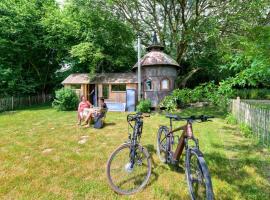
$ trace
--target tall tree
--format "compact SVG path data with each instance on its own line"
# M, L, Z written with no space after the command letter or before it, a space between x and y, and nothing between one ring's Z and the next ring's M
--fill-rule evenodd
M1 72L0 91L1 95L10 94L14 94L33 93L37 91L44 92L48 91L53 80L53 74L59 66L56 58L57 50L50 46L48 42L50 38L45 28L41 23L42 19L46 17L46 14L58 8L54 0L48 0L44 1L36 0L23 0L19 1L13 0L4 0L0 2L0 25L1 29L0 34L0 74Z
M77 24L77 40L71 47L70 51L71 57L75 60L77 65L87 66L88 70L93 73L98 72L117 72L130 70L135 61L135 51L133 46L134 36L132 29L125 23L111 13L107 8L106 3L104 6L104 1L92 0L71 0L65 8L66 13L70 16L73 24Z
M244 34L247 27L257 26L267 14L269 19L269 1L265 0L245 0L239 1L235 0L229 1L201 0L109 0L116 15L120 16L132 25L134 29L144 37L145 44L149 41L151 32L156 30L162 43L166 48L167 52L174 56L177 60L184 68L182 80L187 83L187 78L191 78L193 74L199 71L201 75L216 79L212 74L217 74L219 62L219 52L216 51L218 45L222 42L223 38L229 37L235 34Z

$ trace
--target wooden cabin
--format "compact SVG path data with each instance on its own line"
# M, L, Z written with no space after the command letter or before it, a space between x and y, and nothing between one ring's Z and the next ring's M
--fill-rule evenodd
M138 84L137 77L137 70L138 62L132 67L132 72L122 73L106 73L96 74L91 79L87 73L79 74L72 74L65 79L62 83L64 87L68 87L74 90L79 96L84 95L93 105L98 105L98 98L103 96L110 110L120 111L134 111L137 100L137 88ZM142 88L142 99L150 99L153 107L157 107L160 101L175 88L175 81L180 67L178 63L168 55L163 52L164 48L158 42L155 34L151 45L147 47L148 53L141 58L140 62L141 66Z
M101 97L105 98L105 102L106 102L110 110L121 111L129 110L130 111L134 111L135 109L137 85L137 78L135 73L107 73L95 74L94 78L89 79L89 74L85 73L78 73L76 74L72 74L67 77L62 83L64 87L73 89L77 93L79 97L83 95L94 105L98 106L98 98Z

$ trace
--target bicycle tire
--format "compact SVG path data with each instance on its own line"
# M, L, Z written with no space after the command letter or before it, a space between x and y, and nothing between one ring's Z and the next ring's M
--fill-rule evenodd
M114 181L111 175L111 165L113 160L117 154L118 154L125 149L130 149L131 145L130 143L125 143L121 145L111 154L111 155L107 162L106 171L107 178L110 186L116 193L123 195L130 195L140 191L146 186L150 178L151 172L151 159L147 149L138 144L137 149L142 153L143 153L146 159L147 163L147 171L146 175L143 180L141 184L137 185L139 186L135 188L130 190L125 190L120 188ZM125 166L122 166L124 171Z
M213 191L211 177L208 168L204 159L203 155L199 149L195 148L188 148L186 152L186 162L185 160L186 168L186 176L189 189L189 192L192 200L198 200L203 199L212 200L214 199L214 195ZM196 182L197 181L192 180L191 168L191 158L194 157L197 161L199 173L201 173L203 180L204 178L205 192L205 198L201 198L197 197L194 189L193 182L193 181Z
M157 136L157 149L156 147L157 154L161 162L166 163L167 161L167 152L166 148L167 142L167 137L166 137L169 132L168 128L165 126L161 126L158 131ZM161 142L164 142L162 145ZM162 155L162 153L164 154L166 155Z

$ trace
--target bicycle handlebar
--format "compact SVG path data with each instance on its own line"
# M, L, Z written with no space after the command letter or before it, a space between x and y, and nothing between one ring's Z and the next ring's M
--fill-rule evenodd
M204 122L209 120L207 119L214 118L214 116L209 116L205 115L195 116L183 117L176 115L167 115L165 116L171 119L174 119L176 121L193 120L202 120L200 121Z
M150 117L150 114L143 114L142 112L138 112L134 114L129 114L127 115L127 119L128 123L130 121L132 121L143 118L144 117Z

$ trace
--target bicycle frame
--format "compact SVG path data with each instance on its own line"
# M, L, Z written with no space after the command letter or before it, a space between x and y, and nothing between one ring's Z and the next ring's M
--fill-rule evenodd
M173 153L173 156L172 156L174 160L179 160L179 159L183 152L184 147L187 145L187 141L188 139L192 139L195 143L197 147L198 146L198 142L194 137L192 126L192 120L187 120L187 121L186 125L179 127L175 129L172 129L172 117L170 120L170 129L167 137L169 137L168 144L167 142L168 150L168 151ZM172 152L172 141L174 138L174 133L181 130L182 130L182 133L180 138L179 139L177 147L175 151L176 152Z
M137 119L136 121L135 119L135 124L133 127L129 121L129 124L133 130L132 137L131 135L129 136L131 141L130 140L131 144L130 155L131 168L133 167L134 163L134 159L136 155L136 146L139 142L143 127L143 121L141 119Z

